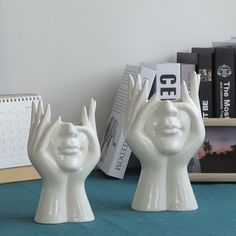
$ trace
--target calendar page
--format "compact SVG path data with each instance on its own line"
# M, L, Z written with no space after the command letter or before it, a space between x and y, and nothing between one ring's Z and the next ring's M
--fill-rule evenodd
M30 127L31 113L32 101L38 102L41 99L40 96L34 95L21 95L17 96L0 96L0 169L14 167L24 166L31 165L27 152L27 144L29 131Z

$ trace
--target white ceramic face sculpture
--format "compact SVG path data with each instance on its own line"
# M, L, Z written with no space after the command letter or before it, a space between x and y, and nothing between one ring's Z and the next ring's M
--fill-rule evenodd
M78 130L73 124L69 123L65 123L63 122L53 134L49 143L48 150L51 155L55 156L55 160L60 169L66 172L70 172L77 171L81 166L84 160L88 154L88 149L89 145L87 136L83 133Z
M164 210L179 211L185 211L194 210L198 208L197 204L190 182L187 171L187 166L190 160L199 148L205 137L205 129L200 110L198 92L200 80L199 75L194 73L189 93L184 81L181 86L182 99L178 101L160 101L158 94L154 94L148 101L148 83L146 80L142 86L140 75L135 82L131 76L129 86L128 107L126 119L126 128L125 133L126 141L140 161L142 168L136 192L132 204L132 209L143 211L160 211Z
M76 126L71 123L62 122L60 117L53 123L51 120L51 115L50 106L48 105L44 113L42 103L40 102L37 109L33 103L32 110L31 125L28 143L28 152L30 160L42 178L42 191L35 219L37 223L54 224L68 222L85 222L94 220L94 216L86 194L84 184L87 177L96 165L100 157L100 148L96 130L95 117L96 103L92 98L88 116L86 107L83 108L81 117L82 125Z

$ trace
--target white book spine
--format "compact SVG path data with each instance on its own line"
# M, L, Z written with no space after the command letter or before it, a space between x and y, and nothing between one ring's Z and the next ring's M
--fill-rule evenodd
M103 139L101 147L101 158L97 166L105 173L110 176L119 178L123 178L123 166L120 167L120 174L116 169L116 163L120 163L118 151L120 147L124 141L123 131L124 125L124 120L126 109L127 102L128 88L129 74L135 77L140 71L140 67L137 66L127 65L120 83L114 103L112 109L111 113L105 133ZM129 159L127 156L124 158Z
M156 89L158 92L161 100L172 100L179 99L180 97L180 88L181 74L180 63L166 63L162 64L157 64L156 68L157 68L156 78L156 82L157 86Z
M149 80L149 90L150 92L155 76L155 71L146 67L126 66L126 68L118 90L116 97L109 120L105 134L103 140L101 149L102 149L101 159L98 165L101 170L108 175L114 177L123 179L127 167L131 152L130 148L128 146L125 142L123 130L124 129L126 108L127 101L128 89L129 74L136 77L139 72L142 78Z

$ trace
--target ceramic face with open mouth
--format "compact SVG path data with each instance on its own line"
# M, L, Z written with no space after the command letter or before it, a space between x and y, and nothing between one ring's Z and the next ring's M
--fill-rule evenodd
M156 106L151 112L144 127L144 132L152 141L154 145L162 154L167 155L173 155L177 153L182 150L190 131L190 118L186 111L182 110L178 108L178 104L167 100L165 101L159 101Z
M55 156L56 161L58 165L63 171L68 172L73 172L79 170L84 160L88 153L88 147L89 145L87 136L83 133L78 130L78 127L73 125L72 123L62 122L54 133L49 145L49 152L52 152L53 156Z

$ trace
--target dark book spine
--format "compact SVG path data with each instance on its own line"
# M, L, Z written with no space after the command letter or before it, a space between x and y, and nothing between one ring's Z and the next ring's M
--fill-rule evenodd
M214 100L215 108L215 113L217 118L231 118L236 117L235 100L235 49L233 48L216 48L215 51L215 79L214 83L215 101Z
M198 63L198 54L196 53L191 53L177 52L177 63L188 64L192 64L197 65Z
M192 48L192 53L177 53L177 62L191 64L195 64L196 66L196 72L200 74L201 79L199 91L199 100L201 109L202 117L205 118L209 118L213 117L213 96L212 75L212 52L210 48L198 48Z
M197 73L199 73L200 77L200 82L199 95L200 105L203 119L204 118L212 118L213 116L213 85L212 80L213 68L213 64L212 62L213 58L213 54L211 53L198 53L198 58Z

